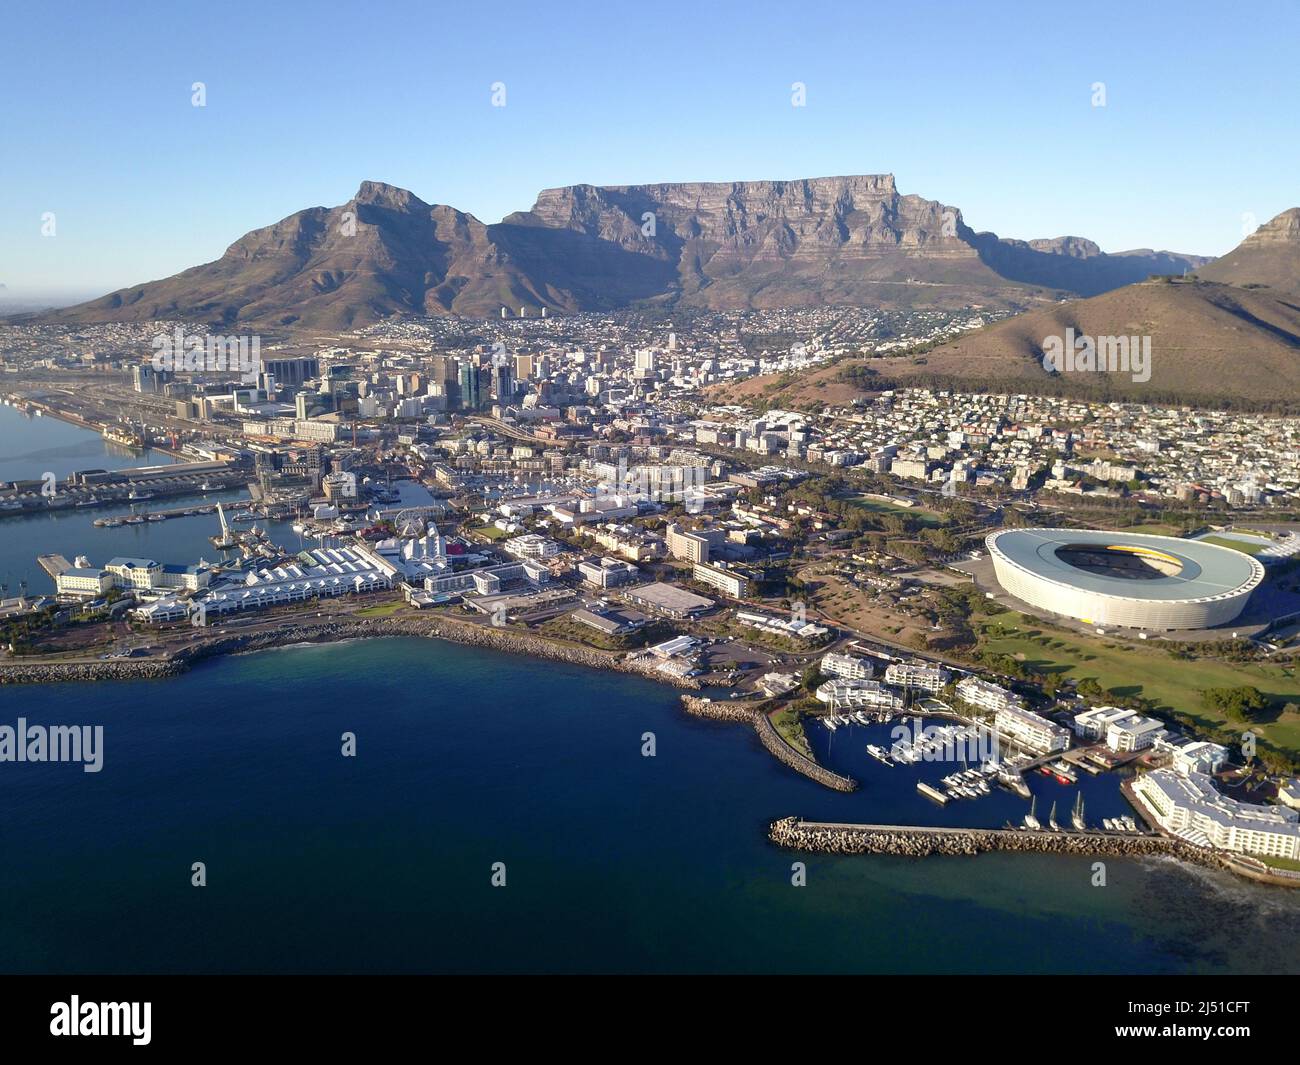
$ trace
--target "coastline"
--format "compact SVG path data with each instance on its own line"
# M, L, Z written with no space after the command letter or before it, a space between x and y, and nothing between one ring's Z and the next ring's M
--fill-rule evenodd
M336 642L357 639L401 637L432 638L537 658L626 673L680 688L698 690L701 684L694 678L675 677L640 665L615 653L562 644L528 634L432 617L426 618L374 618L302 624L246 634L229 635L186 648L165 659L121 659L87 662L35 662L7 661L0 664L0 684L32 684L121 680L161 679L178 676L205 659L300 644Z

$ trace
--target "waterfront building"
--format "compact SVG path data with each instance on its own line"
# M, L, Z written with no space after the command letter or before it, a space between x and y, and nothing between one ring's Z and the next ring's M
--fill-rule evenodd
M831 652L821 657L820 672L826 676L846 680L861 680L872 679L873 667L866 659L846 654Z
M1123 753L1131 753L1150 747L1168 731L1164 723L1156 719L1144 717L1130 710L1114 707L1095 707L1074 716L1074 730L1077 735L1094 740L1103 739L1112 750Z
M1212 775L1222 769L1228 760L1229 754L1228 747L1208 741L1193 741L1174 748L1172 752L1173 767L1184 773L1198 772Z
M1067 750L1070 744L1070 735L1068 730L1031 711L1012 705L1006 705L997 711L994 720L994 727L997 734L1028 750L1040 753Z
M949 673L940 667L927 665L922 663L902 663L894 662L887 667L884 678L886 683L909 690L919 690L934 694L940 692L949 681Z
M905 702L902 696L878 681L833 679L822 684L815 690L815 697L833 709L856 709L867 708L894 711L904 709Z
M160 592L184 590L193 592L208 588L212 575L210 567L203 562L191 565L163 564L151 559L128 557L114 557L104 567L74 566L56 576L57 594L81 598L96 597L113 588L139 593Z
M959 699L972 706L996 712L1006 709L1023 709L1023 698L996 684L971 676L963 679L956 685L956 694Z
M1211 777L1199 772L1179 773L1169 769L1158 769L1144 774L1133 784L1133 790L1145 803L1157 822L1167 831L1199 845L1264 857L1300 860L1300 812L1289 808L1241 802L1219 793Z

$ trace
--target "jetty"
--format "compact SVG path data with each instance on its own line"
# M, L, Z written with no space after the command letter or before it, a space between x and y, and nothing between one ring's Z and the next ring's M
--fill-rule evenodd
M1229 868L1221 855L1176 838L1142 832L1123 834L1067 831L1049 832L1024 830L863 824L807 821L792 815L770 823L769 840L789 849L834 854L893 855L922 858L933 855L971 856L994 851L1048 853L1081 856L1122 857L1168 856L1211 868Z

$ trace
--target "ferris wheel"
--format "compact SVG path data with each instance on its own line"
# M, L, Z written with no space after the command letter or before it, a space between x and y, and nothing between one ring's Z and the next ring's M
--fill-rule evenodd
M427 524L424 515L414 509L403 509L397 516L395 520L395 526L400 536L410 538L417 538L426 534Z

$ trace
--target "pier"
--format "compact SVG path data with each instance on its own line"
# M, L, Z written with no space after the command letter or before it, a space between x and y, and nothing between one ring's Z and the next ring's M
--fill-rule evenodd
M768 835L772 842L791 849L832 854L891 855L913 857L937 855L972 856L993 851L1045 853L1085 856L1119 857L1168 856L1216 869L1228 867L1221 856L1181 840L1154 834L969 828L862 824L807 821L793 816L771 822Z

